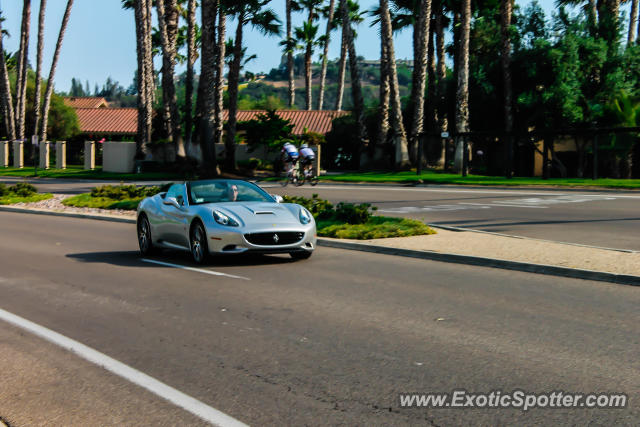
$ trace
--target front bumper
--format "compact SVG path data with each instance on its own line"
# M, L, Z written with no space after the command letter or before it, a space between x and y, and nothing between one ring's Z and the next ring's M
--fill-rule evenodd
M317 240L316 229L315 225L298 228L253 229L249 230L245 229L208 229L207 233L209 252L214 255L223 254L257 253L270 254L297 252L311 252L315 249ZM301 239L293 243L277 244L256 244L249 241L245 235L250 234L266 234L279 235L277 234L286 235L286 233L302 233L303 235ZM287 240L274 239L280 243ZM262 242L265 239L258 239Z

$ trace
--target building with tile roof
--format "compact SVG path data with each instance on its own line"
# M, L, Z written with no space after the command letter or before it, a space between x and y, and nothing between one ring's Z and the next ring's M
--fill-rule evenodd
M138 121L138 111L134 108L75 108L79 123L80 130L83 134L96 135L129 135L133 136L137 133Z
M107 100L103 97L63 97L64 104L75 109L80 108L108 108L109 104Z
M279 110L275 113L285 120L289 120L293 128L292 133L296 135L300 135L307 131L318 133L323 135L329 132L332 128L332 121L336 118L350 114L349 112L343 111L315 110ZM257 119L257 115L267 113L263 110L242 110L237 112L237 118L238 122L242 122ZM228 121L228 110L223 111L223 120Z

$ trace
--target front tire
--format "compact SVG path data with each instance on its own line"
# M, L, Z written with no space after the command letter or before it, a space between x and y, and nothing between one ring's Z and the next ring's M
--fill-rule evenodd
M153 244L151 233L151 229L150 224L146 215L142 214L139 219L137 225L137 229L139 248L142 255L145 256L152 254L156 251L156 249Z
M298 251L294 252L291 252L289 253L291 257L295 260L302 260L311 258L312 252L305 251L303 252Z
M192 256L194 260L197 264L204 264L209 258L209 254L206 233L202 224L198 220L192 227L190 235L190 247Z

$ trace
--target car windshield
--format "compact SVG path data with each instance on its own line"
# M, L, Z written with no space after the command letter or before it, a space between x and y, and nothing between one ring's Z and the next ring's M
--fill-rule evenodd
M248 182L236 180L210 180L208 181L199 181L189 183L189 192L190 204L218 203L223 202L246 202L248 201L271 202L275 201L269 195L257 186Z

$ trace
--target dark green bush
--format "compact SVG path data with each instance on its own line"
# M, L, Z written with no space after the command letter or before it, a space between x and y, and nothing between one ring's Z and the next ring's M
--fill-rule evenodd
M102 186L93 188L91 192L91 197L97 198L101 197L119 201L124 200L142 198L152 196L160 192L161 192L161 187L153 186L145 187L147 186L138 187L134 185L120 185L116 186L110 185L104 185Z
M5 184L1 183L0 184L0 197L7 195L8 191Z
M340 202L335 209L334 217L336 220L350 224L364 224L368 222L371 217L370 209L372 204L365 203L356 205L355 204ZM376 211L376 208L372 209Z
M302 205L311 212L315 219L329 221L333 220L350 224L363 224L369 221L371 217L370 210L377 210L369 204L363 204L339 203L335 208L331 203L326 200L318 198L318 194L313 194L312 199L296 196L283 196L284 201L288 203L296 203Z
M17 196L23 197L27 197L37 193L37 189L32 184L20 182L8 188L8 192L15 194Z

